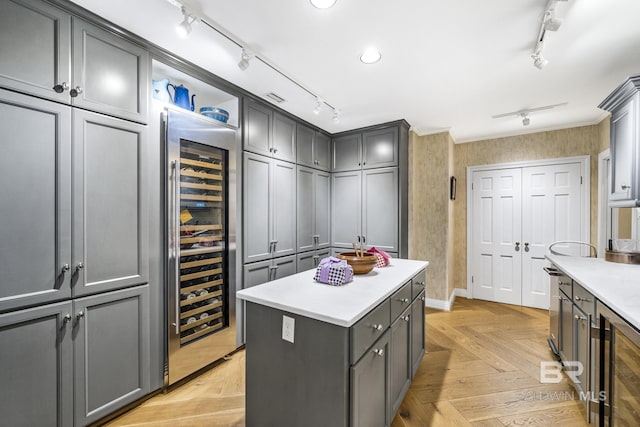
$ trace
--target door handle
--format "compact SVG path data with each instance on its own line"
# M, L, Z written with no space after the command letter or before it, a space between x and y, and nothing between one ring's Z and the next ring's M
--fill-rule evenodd
M516 252L520 251L520 242L515 242L515 250Z
M529 243L527 242L525 242L524 250L525 252L529 252Z

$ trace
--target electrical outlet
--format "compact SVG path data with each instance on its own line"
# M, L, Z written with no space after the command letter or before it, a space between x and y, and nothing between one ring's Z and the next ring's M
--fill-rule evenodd
M296 319L283 315L282 330L282 339L289 342L294 343L295 320Z

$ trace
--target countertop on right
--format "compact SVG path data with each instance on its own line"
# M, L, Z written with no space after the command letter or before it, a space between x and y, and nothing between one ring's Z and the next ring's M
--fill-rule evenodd
M609 262L599 258L578 257L547 255L547 259L562 271L589 291L599 300L626 320L626 321L640 331L640 265L634 265Z

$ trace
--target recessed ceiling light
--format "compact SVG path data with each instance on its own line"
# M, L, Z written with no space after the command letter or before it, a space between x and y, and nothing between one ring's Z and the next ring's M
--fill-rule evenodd
M336 2L336 0L310 0L311 4L315 7L320 9L324 9L332 7Z
M370 47L366 49L365 49L361 55L360 58L361 62L365 63L366 64L372 64L377 62L381 59L381 55L379 51L374 47Z

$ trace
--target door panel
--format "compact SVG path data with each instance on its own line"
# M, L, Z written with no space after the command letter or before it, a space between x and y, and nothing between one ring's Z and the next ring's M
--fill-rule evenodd
M66 315L71 313L71 302L64 302L0 315L0 396L0 412L2 416L2 424L6 426L73 426L73 349L71 325L63 319Z
M0 3L0 27L3 33L0 42L0 85L13 88L24 92L66 103L72 102L68 90L58 93L53 90L53 86L64 83L70 86L71 41L71 17L61 10L40 1L28 0L5 0Z
M315 172L314 196L315 196L314 202L315 210L314 214L315 224L315 234L318 236L316 244L316 249L327 248L330 246L331 201L331 193L330 189L331 183L331 178L329 173L321 172Z
M245 100L244 123L244 149L260 154L271 156L271 123L272 111L268 108L250 100Z
M273 234L272 238L276 241L275 246L274 256L281 256L295 254L296 250L296 164L279 161L274 161L273 166L273 185L271 190L273 193Z
M331 142L330 137L320 132L316 132L315 135L314 146L314 150L316 163L316 167L325 171L329 171L330 167L330 160Z
M146 395L149 391L149 358L150 354L149 337L149 285L142 286L74 300L74 314L75 394L76 398L75 415L76 425L86 425Z
M298 166L297 171L297 251L301 252L315 249L314 228L315 221L314 196L314 186L315 172L311 169Z
M331 175L332 184L331 195L331 200L332 247L350 248L360 235L361 229L361 172L345 172Z
M297 273L296 262L296 255L286 257L274 259L274 268L275 266L274 280L286 277Z
M396 166L398 165L398 129L394 127L392 128L382 129L363 133L362 138L363 151L362 156L363 162L362 167L367 169L374 168Z
M313 148L315 131L305 126L298 123L296 126L296 152L297 164L309 167L315 167L314 160L314 155Z
M386 168L384 169L367 170L362 173L363 208L362 213L362 233L366 240L366 244L388 252L398 252L398 168Z
M243 269L244 271L244 282L243 287L244 289L261 284L265 283L272 279L271 268L272 264L270 259L266 261L263 261L244 265Z
M148 243L146 165L146 127L141 125L80 110L74 110L74 169L73 184L74 188L73 219L73 269L75 274L74 295L84 295L148 282Z
M292 120L280 114L275 113L273 123L273 156L286 161L295 162L296 160L296 123Z
M0 289L0 311L67 298L71 295L70 283L71 271L64 271L63 266L71 263L71 111L70 107L3 90L0 90L0 128L11 131L1 141L0 169L4 172L5 179L0 179L0 216L3 222L0 231L0 270L2 274L2 285Z
M473 290L474 298L519 305L521 301L521 259L520 255L521 245L521 169L509 169L473 172L473 202L475 208L473 222L473 275L474 279Z
M549 309L549 277L542 269L549 264L545 258L550 244L557 241L581 241L581 165L577 163L563 164L523 168L522 229L523 248L522 253L522 305L545 309ZM578 257L581 253L575 253ZM577 244L572 247L578 248Z
M270 184L272 164L270 158L244 153L244 163L243 202L244 258L245 263L267 259L271 257L271 232L270 227L272 215L272 210L270 198Z
M340 137L333 140L332 147L332 171L336 172L353 170L357 170L361 169L361 134L354 134Z

